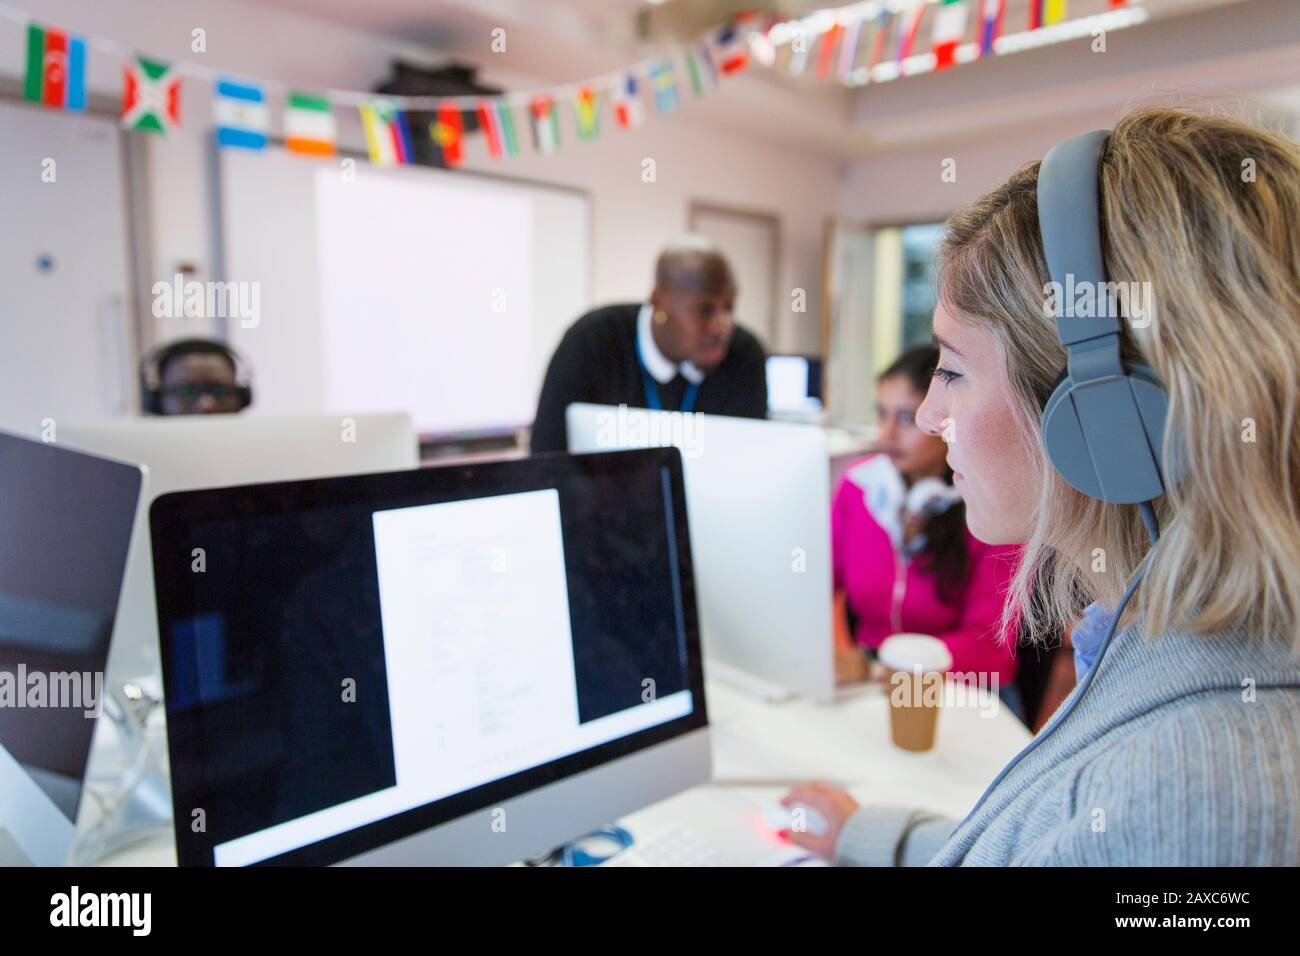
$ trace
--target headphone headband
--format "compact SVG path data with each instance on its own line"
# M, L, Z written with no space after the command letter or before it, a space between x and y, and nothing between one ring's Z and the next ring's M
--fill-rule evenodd
M1050 277L1057 289L1055 305L1057 334L1067 353L1067 371L1044 407L1041 429L1045 448L1054 468L1077 490L1099 500L1122 504L1149 502L1164 493L1161 456L1169 396L1153 370L1143 364L1122 362L1121 338L1123 323L1109 291L1103 257L1100 194L1100 163L1111 132L1099 129L1052 147L1040 165L1037 187L1039 225ZM1077 287L1091 290L1094 306L1086 316L1075 316L1069 298Z
M1072 282L1077 286L1087 283L1099 291L1107 280L1102 258L1099 163L1111 133L1106 130L1098 130L1057 145L1048 152L1040 166L1037 191L1038 211L1045 255L1051 279L1063 290ZM1113 309L1099 309L1106 314L1084 319L1066 315L1067 310L1058 303L1057 327L1061 343L1068 348L1078 342L1121 331L1120 320Z

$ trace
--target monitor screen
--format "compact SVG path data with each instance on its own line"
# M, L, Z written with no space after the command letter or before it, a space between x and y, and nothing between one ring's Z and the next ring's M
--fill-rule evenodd
M27 784L10 778L9 772L25 774L69 822L75 820L96 717L103 707L105 666L142 478L139 468L0 433L0 789L10 793Z
M240 865L267 862L335 862L705 724L691 565L679 458L672 448L642 452L540 457L522 461L176 494L161 497L152 508L152 529L179 857L181 863Z
M768 392L768 407L770 412L801 412L820 409L822 404L821 359L800 355L772 355L767 358L766 374Z

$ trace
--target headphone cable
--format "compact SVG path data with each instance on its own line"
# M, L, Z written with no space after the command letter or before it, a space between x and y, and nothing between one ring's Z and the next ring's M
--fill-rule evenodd
M1147 531L1151 547L1139 565L1118 603L1096 658L1084 677L1068 708L1055 717L1050 726L1035 736L1002 770L986 789L972 809L954 831L965 825L977 812L990 794L1018 763L1027 756L1054 732L1074 710L1089 688L1100 668L1101 662L1118 629L1118 625L1126 608L1144 577L1154 549L1159 539L1158 523L1151 502L1140 502L1138 506Z

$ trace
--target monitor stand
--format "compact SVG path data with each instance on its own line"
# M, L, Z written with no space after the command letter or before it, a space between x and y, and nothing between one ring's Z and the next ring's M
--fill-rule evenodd
M793 691L743 670L706 656L704 660L704 673L707 678L719 680L748 695L767 703L778 703L791 699L796 696Z

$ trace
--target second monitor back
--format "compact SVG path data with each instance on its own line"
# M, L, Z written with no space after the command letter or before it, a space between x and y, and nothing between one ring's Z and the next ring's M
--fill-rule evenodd
M59 444L146 467L146 479L133 533L109 658L107 678L109 686L151 676L161 688L158 639L149 530L149 506L160 494L203 488L407 469L419 466L419 442L408 415L397 413L353 416L327 415L272 416L255 414L170 417L59 425Z
M575 403L566 412L569 451L586 452L673 443L682 453L703 647L707 664L714 660L815 700L830 700L834 694L829 458L825 432L817 426L698 414L683 417L678 413Z

